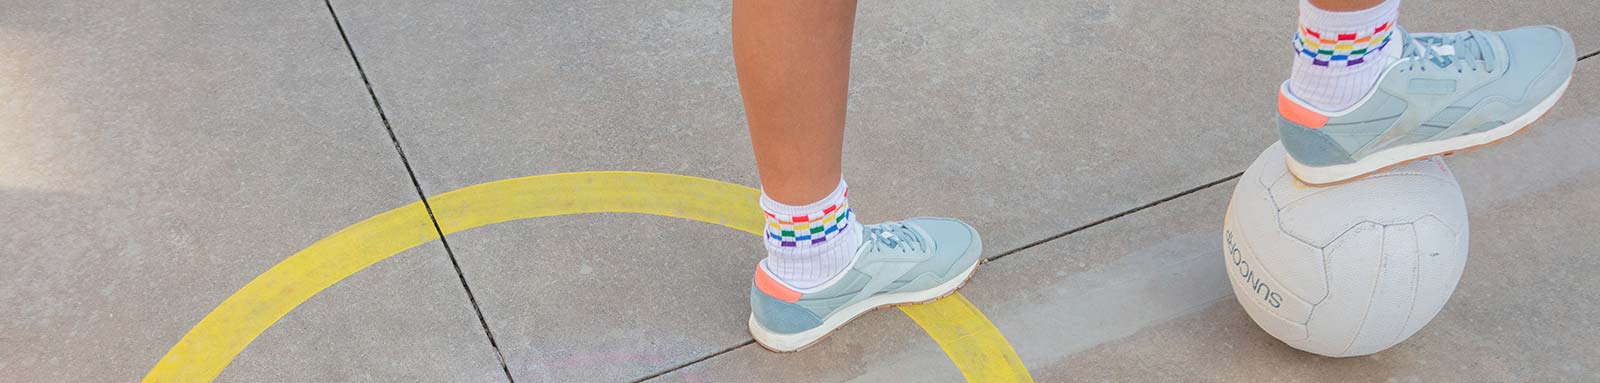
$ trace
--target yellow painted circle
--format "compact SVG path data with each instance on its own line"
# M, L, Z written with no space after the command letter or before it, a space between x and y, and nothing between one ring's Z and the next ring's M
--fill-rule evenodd
M438 234L420 201L373 216L326 237L287 258L239 289L200 321L169 350L145 376L144 382L200 382L212 380L253 340L290 311L329 286L377 262L411 248L438 239ZM606 171L551 174L489 182L454 190L428 199L440 228L446 234L512 220L573 214L612 212L637 213L676 217L711 223L761 236L764 217L757 203L759 191L749 187L708 179L660 173ZM935 340L970 382L1032 382L1016 353L992 323L959 293L947 297L931 303L900 308Z

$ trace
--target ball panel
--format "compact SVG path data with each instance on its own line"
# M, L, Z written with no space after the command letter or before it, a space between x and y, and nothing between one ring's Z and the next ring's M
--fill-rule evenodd
M1343 356L1354 342L1356 334L1366 317L1369 302L1376 288L1377 271L1381 262L1383 227L1375 223L1365 222L1353 226L1324 250L1327 264L1328 297L1316 306L1307 324L1310 337L1304 350L1328 356Z
M1410 224L1383 226L1381 262L1377 270L1376 289L1368 302L1368 307L1351 348L1345 352L1346 356L1366 355L1383 350L1405 339L1404 331L1410 318L1417 293L1418 249L1415 228Z
M1285 194L1307 194L1291 178L1272 188L1273 199L1279 204L1279 214L1283 232L1317 247L1324 247L1340 234L1339 228L1345 228L1366 221L1382 224L1403 224L1413 222L1442 208L1448 208L1449 195L1459 195L1459 187L1453 182L1430 175L1411 173L1381 173L1355 182L1328 188L1316 188L1305 197L1287 203Z
M1271 155L1275 147L1264 154L1246 171L1250 174L1276 174L1271 177L1249 177L1245 179L1260 179L1263 183L1238 182L1230 206L1229 215L1239 223L1230 229L1252 239L1249 244L1252 254L1270 254L1274 257L1263 257L1252 264L1258 266L1257 270L1271 275L1271 279L1282 283L1273 285L1279 290L1295 295L1307 307L1286 316L1304 324L1304 317L1298 311L1309 311L1309 306L1323 299L1326 294L1325 272L1320 249L1282 234L1280 228L1278 210L1268 191L1271 185L1285 179L1292 179L1283 163L1282 155Z
M1325 299L1327 292L1325 262L1321 249L1315 248L1292 237L1284 235L1274 226L1275 222L1256 222L1241 221L1234 231L1244 233L1250 240L1246 246L1258 260L1254 263L1257 272L1267 275L1275 283L1274 287L1294 296L1309 306ZM1300 322L1304 322L1303 316L1295 316Z
M1278 143L1270 147L1247 169L1246 174L1254 174L1254 176L1244 178L1257 180L1262 190L1269 189L1286 177L1292 178L1288 171L1286 162L1287 160L1286 153Z
M1459 221L1460 229L1455 229L1438 218L1429 216L1414 223L1418 240L1419 259L1416 303L1414 304L1402 337L1409 337L1417 332L1440 312L1455 290L1463 272L1468 256L1468 233L1466 220Z
M1297 320L1286 319L1269 311L1271 305L1240 276L1240 265L1235 264L1235 257L1241 257L1243 262L1250 262L1254 258L1241 245L1248 242L1238 233L1229 234L1235 227L1235 211L1231 205L1224 219L1224 266L1236 299L1255 323L1270 335L1281 340L1302 340L1308 336L1303 317ZM1309 304L1297 301L1297 297L1283 296L1278 299L1286 299L1290 305L1298 304L1309 310ZM1240 183L1241 186L1248 187L1248 183ZM1228 240L1232 234L1232 241ZM1280 301L1280 306L1284 303Z
M1312 259L1321 257L1315 249L1304 248L1309 254L1262 253L1256 246L1276 242L1285 242L1282 237L1256 238L1255 234L1274 234L1272 233L1249 233L1250 228L1260 228L1260 225L1235 225L1234 222L1248 222L1244 220L1235 221L1233 217L1225 218L1224 248L1225 265L1237 297L1244 303L1257 306L1279 321L1300 325L1305 323L1309 317L1314 303L1285 290L1284 280L1269 271L1274 266L1285 262L1271 262L1276 258ZM1280 257L1264 257L1259 254L1272 254ZM1316 279L1319 285L1321 281L1320 274Z
M1270 335L1292 345L1296 342L1305 340L1310 336L1304 324L1282 319L1268 311L1265 305L1258 304L1256 299L1252 296L1253 292L1245 289L1240 283L1230 283L1241 306L1257 325Z
M1451 184L1455 184L1454 178L1440 157L1432 157L1421 160L1399 165L1384 171L1350 182L1324 187L1309 186L1292 178L1274 177L1271 186L1274 198L1280 207L1288 206L1322 192L1333 190L1357 190L1376 195L1404 192L1386 183L1390 181L1374 182L1370 181L1381 177L1412 176L1419 176L1436 179ZM1268 173L1282 172L1287 174L1286 159L1282 156L1274 156L1278 164L1285 164L1283 170L1273 170ZM1281 148L1268 148L1269 152L1275 150L1282 152Z

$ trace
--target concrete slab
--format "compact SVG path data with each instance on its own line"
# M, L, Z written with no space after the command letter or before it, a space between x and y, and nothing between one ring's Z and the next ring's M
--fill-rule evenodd
M1600 280L1589 277L1600 265L1593 257L1573 256L1600 251L1593 234L1600 226L1592 217L1600 213L1600 153L1588 149L1600 141L1600 63L1583 61L1566 100L1540 126L1495 148L1449 157L1468 200L1473 233L1470 259L1460 286L1443 312L1418 334L1395 348L1367 357L1332 359L1293 350L1259 329L1232 297L1225 275L1217 270L1222 242L1218 233L1235 181L1224 183L989 263L962 292L1004 332L1037 381L1494 381L1582 381L1600 378L1600 337L1591 330L1600 324L1600 303L1578 298L1600 293ZM954 372L920 368L936 361L949 362L925 340L895 338L866 356L847 344L822 347L793 356L772 354L751 345L668 374L655 381L952 381L960 378ZM856 333L917 337L915 325L887 320L895 315L869 315L829 343Z
M742 327L748 313L749 274L762 247L753 235L717 226L666 217L614 214L566 216L503 223L451 235L450 239L517 382L621 381L634 380L749 340L748 332L730 331Z
M247 347L215 381L219 382L505 382L505 375L471 307L457 277L439 245L430 243L369 267L317 295L280 320Z
M1230 181L988 263L961 292L999 328L1039 382L1057 382L1072 376L1041 375L1042 369L1055 368L1067 357L1233 298L1220 267L1220 221L1234 183ZM751 345L662 376L663 382L728 381L904 382L957 381L963 379L945 354L913 323L897 312L874 312L818 346L798 354L775 354ZM852 339L854 334L882 334L882 338ZM1157 347L1148 350L1162 358L1170 357ZM1143 365L1160 359L1128 360Z
M0 255L0 378L3 382L125 382L138 380L192 325L234 291L282 259L322 237L369 216L417 200L326 9L317 2L283 3L236 1L173 4L81 1L10 2L0 9L0 121ZM475 371L499 372L485 340L438 245L430 245L387 263L313 301L260 339L264 349L246 349L244 370L226 372L237 380L310 377L388 380L441 380L482 376ZM417 328L431 329L378 348L362 336L391 336ZM380 367L396 365L433 367L404 371Z
M1269 128L1274 90L1288 70L1286 32L1294 25L1292 2L1189 2L1075 1L996 5L973 2L863 3L859 14L845 171L861 216L869 221L935 214L965 218L984 230L990 256L1235 173L1276 137ZM428 195L483 182L535 174L611 169L671 172L756 185L729 47L727 1L667 5L620 2L452 4L357 1L334 1ZM542 375L553 359L576 352L661 356L658 366L684 363L729 347L744 337L742 292L697 306L716 327L689 318L660 328L651 339L580 344L523 331L542 330L526 301L621 302L568 320L612 323L610 308L660 306L677 296L658 278L621 278L600 286L569 278L535 290L528 280L480 275L506 266L527 271L530 279L563 271L502 263L526 258L530 245L579 250L600 238L612 243L588 260L613 265L635 264L646 258L672 259L658 274L710 281L740 292L757 248L752 240L711 228L671 229L722 240L676 245L652 234L617 235L635 220L579 217L482 229L451 241L477 288L497 334L521 341L544 340L506 355L519 379L534 380L595 373L590 369ZM1503 12L1513 2L1454 2L1450 12L1495 15L1488 26L1552 23L1569 27L1583 44L1600 36L1600 26L1583 16L1581 0ZM1405 13L1407 25L1444 28L1458 22L1429 10ZM733 341L697 343L664 354L656 348L683 332ZM603 326L575 327L559 339L599 339L618 336ZM1229 49L1194 49L1202 36L1218 36ZM708 252L738 256L738 262L681 259ZM544 225L562 225L578 231L543 232ZM1240 76L1239 68L1261 68L1261 76ZM644 376L631 368L609 379ZM708 288L684 282L675 289Z

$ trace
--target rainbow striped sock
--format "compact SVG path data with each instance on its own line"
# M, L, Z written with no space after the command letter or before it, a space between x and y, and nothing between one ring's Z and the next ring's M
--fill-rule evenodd
M763 261L767 269L780 280L796 288L803 289L823 284L848 266L862 241L861 230L847 201L847 184L841 179L834 191L819 201L802 206L786 205L773 200L763 193L760 202L766 216L765 239L768 257Z
M1339 111L1354 105L1375 87L1379 77L1387 68L1390 59L1398 56L1402 42L1392 40L1400 37L1395 32L1400 0L1389 0L1368 9L1350 12L1332 12L1316 8L1307 0L1300 0L1299 27L1293 41L1296 54L1289 81L1290 91L1298 98L1323 111Z

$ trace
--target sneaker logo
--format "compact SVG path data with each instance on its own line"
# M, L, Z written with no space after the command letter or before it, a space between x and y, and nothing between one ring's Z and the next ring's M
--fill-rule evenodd
M1416 78L1410 80L1407 88L1409 92L1419 94L1451 94L1455 92L1457 87L1457 81L1449 79L1432 79Z

